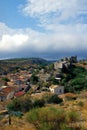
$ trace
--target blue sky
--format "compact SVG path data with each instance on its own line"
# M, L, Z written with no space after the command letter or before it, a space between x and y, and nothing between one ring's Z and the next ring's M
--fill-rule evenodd
M24 16L23 15L20 10L21 6L22 6L27 2L24 0L1 0L0 3L0 22L2 22L6 24L8 26L12 28L25 28L29 27L33 29L35 29L36 26L35 25L37 24L37 20L35 20L32 18Z
M76 55L81 58L87 58L86 54L87 50L87 0L69 0L67 3L67 0L16 0L1 0L0 3L0 58L24 57L40 57L50 59L56 59L60 57L67 56Z

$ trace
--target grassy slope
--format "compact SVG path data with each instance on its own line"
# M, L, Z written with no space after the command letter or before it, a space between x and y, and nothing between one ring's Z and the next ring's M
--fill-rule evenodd
M81 117L80 116L80 121L77 122L72 125L76 125L79 126L79 125L83 127L83 129L81 130L85 130L86 127L87 129L87 91L84 91L79 94L77 94L77 99L75 100L66 100L63 104L59 105L55 105L51 104L46 107L53 107L51 106L58 108L62 108L67 112L71 110L76 110L74 111L79 112ZM30 124L27 122L25 116L26 118L26 113L23 118L12 117L12 124L9 126L8 124L7 126L8 118L4 118L1 122L0 120L0 123L3 124L3 127L0 127L0 130L16 130L14 129L19 130L35 130L34 126L31 124Z

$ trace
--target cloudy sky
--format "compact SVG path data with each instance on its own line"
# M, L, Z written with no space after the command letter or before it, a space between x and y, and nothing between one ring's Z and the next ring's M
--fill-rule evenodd
M40 57L50 59L56 59L65 56L77 55L80 58L87 58L86 51L87 53L87 0L0 0L0 58L4 58L25 57Z

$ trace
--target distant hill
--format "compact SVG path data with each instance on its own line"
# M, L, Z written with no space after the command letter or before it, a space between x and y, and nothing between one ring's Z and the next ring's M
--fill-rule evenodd
M44 59L40 58L13 58L15 59L10 59L0 60L0 74L10 73L8 72L13 71L16 69L17 70L19 68L25 68L31 66L38 66L36 65L44 66L48 65L54 62L52 61L48 61Z
M48 61L44 59L40 58L14 58L16 59L12 59L0 60L0 64L7 63L11 64L9 63L13 64L11 63L20 63L27 64L25 63L30 64L41 64L46 65L50 63L52 63L52 61Z

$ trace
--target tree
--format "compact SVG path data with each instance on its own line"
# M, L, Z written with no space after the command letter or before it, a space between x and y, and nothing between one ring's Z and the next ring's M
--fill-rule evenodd
M2 80L6 82L7 82L11 81L6 77L3 77Z
M62 102L63 100L62 99L58 97L59 96L55 94L53 95L50 97L49 96L48 103L56 103L57 104Z
M36 84L37 83L39 79L38 80L38 76L32 75L30 79L30 81L32 84Z
M45 103L46 102L42 99L37 99L39 100L35 100L33 104L33 107L43 107Z

